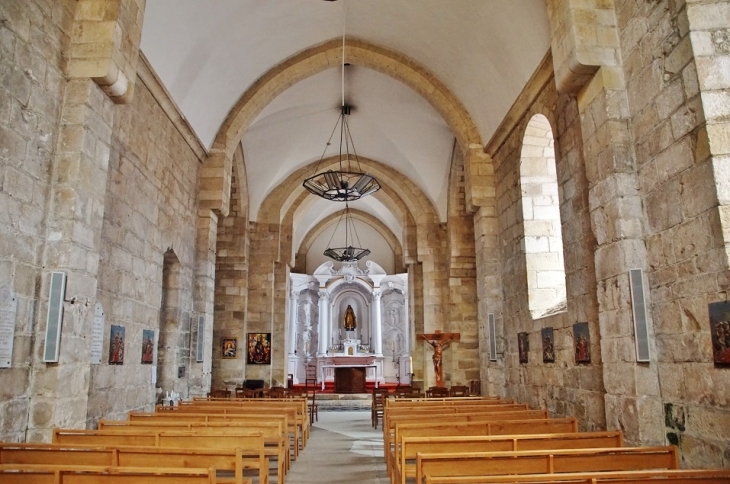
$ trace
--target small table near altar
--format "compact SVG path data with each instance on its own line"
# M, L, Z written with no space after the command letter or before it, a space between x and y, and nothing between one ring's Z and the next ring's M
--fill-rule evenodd
M325 390L325 381L334 381L336 390L342 390L342 393L348 392L355 393L359 393L358 390L366 391L364 387L367 380L374 381L376 389L379 387L378 366L375 362L375 355L369 354L354 355L337 354L319 359L323 360L320 366L321 386L322 390ZM338 382L337 378L347 377L348 374L351 381L357 372L342 370L362 368L365 373L364 378L358 383L353 381L347 382Z

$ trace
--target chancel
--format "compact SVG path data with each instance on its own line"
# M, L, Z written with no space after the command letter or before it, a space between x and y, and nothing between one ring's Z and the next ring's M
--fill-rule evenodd
M391 383L397 386L410 384L412 331L408 315L408 280L406 274L387 274L381 266L371 260L361 269L357 262L343 262L337 266L330 260L313 271L313 275L290 273L291 292L288 328L292 351L288 359L288 371L296 385L305 382L308 367L316 366L317 381L323 390L328 388L347 393L363 392L384 383ZM312 345L312 320L316 320L316 352Z

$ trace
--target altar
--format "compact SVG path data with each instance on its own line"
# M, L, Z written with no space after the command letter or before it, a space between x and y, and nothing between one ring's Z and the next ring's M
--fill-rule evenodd
M327 262L318 267L311 276L303 274L290 274L290 297L288 303L287 331L288 363L287 370L294 384L310 384L314 379L323 390L330 388L339 393L359 393L386 383L409 384L411 372L411 344L415 339L408 315L407 274L389 275L374 262L368 260L366 269L361 269L356 262L345 262L337 269L332 262Z
M331 382L336 393L366 393L366 382L374 382L375 389L379 387L379 377L382 373L382 359L370 354L357 355L335 354L335 355L318 358L321 389L325 391L326 383Z

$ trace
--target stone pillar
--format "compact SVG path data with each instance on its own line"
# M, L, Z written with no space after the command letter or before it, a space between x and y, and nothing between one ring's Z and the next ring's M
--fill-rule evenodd
M190 382L190 394L204 396L211 388L212 365L213 353L212 349L215 294L216 251L218 227L218 217L212 210L203 210L199 215L197 222L196 256L194 277L195 281L193 294L194 302L194 312L205 317L205 334L197 336L205 338L203 367L192 364L193 359L191 359Z
M382 325L381 302L381 292L379 288L375 288L372 293L373 297L373 310L374 314L373 323L373 337L374 345L372 349L377 356L382 356Z
M318 348L318 356L322 356L326 355L329 345L329 328L330 324L329 319L329 298L326 290L319 290L319 297L318 305L319 309L319 323L318 331L319 335Z
M61 338L59 362L48 366L39 359L34 364L27 441L49 441L53 427L84 428L86 423L90 373L88 338L90 332L97 289L99 246L105 206L105 194L113 120L112 102L92 80L69 80L63 100L62 122L52 176L51 199L47 222L47 236L43 260L48 271L43 278L41 292L43 296L36 333L36 354L41 356L45 335L45 316L48 310L47 297L50 271L61 271L67 273L66 300L76 300L73 304L66 302Z
M599 321L590 323L591 332L600 334L600 345L604 376L606 419L608 428L623 430L628 444L660 445L665 441L662 430L663 414L656 365L638 365L633 355L634 345L631 300L628 271L633 268L647 269L647 254L642 225L643 211L636 170L636 154L632 142L630 106L623 69L616 14L613 1L608 2L569 0L548 0L548 12L553 33L552 48L556 82L560 92L577 94L589 191L591 222L597 245L594 255L598 287Z
M413 348L413 343L415 340L415 330L409 319L410 314L409 305L408 293L407 291L403 293L404 303L404 319L406 326L407 331L405 331L406 339L406 345L405 345L407 354L411 355ZM412 372L412 368L408 370Z
M295 291L291 291L289 299L289 311L288 334L288 357L295 357L296 345L296 332L298 313L298 300L299 294Z

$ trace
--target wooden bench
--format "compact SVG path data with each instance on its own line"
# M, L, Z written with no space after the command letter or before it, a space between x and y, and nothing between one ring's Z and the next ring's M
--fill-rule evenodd
M164 407L158 406L158 414L179 414L192 413L214 415L269 415L278 413L287 415L294 441L298 444L294 446L295 453L294 458L298 457L298 452L299 448L304 448L307 439L309 420L300 416L295 407L268 408L258 403L256 406L245 407L237 406L192 406Z
M159 467L155 469L143 468L130 468L87 466L18 465L0 465L0 483L5 484L87 484L91 483L110 484L217 484L215 469L188 469Z
M425 482L429 484L540 484L548 483L571 484L727 484L730 480L730 470L692 470L678 469L676 470L617 471L611 472L593 472L549 474L513 475L487 476L427 477Z
M296 412L296 420L302 428L305 443L309 437L310 429L309 430L308 408L307 399L299 396L294 398L265 398L231 399L210 399L186 401L180 402L179 407L172 407L173 408L194 406L199 407L227 407L252 408L259 407L269 411L283 408L287 409L294 408ZM171 408L165 407L167 409Z
M230 429L262 432L265 448L265 455L271 460L277 461L277 476L284 476L289 469L289 458L290 452L288 439L283 431L281 421L223 422L196 422L173 420L168 419L167 421L117 421L99 420L98 425L98 430L137 431L141 429L159 431L198 431L206 429L211 432L226 432Z
M562 449L601 448L623 447L623 434L619 431L561 433L489 436L452 436L448 437L436 436L430 427L403 429L397 428L398 432L393 456L390 460L393 464L391 474L396 482L405 483L407 478L416 477L416 459L418 453L430 453L485 452Z
M390 466L390 450L394 441L395 435L395 426L400 423L445 422L452 424L463 422L471 422L478 421L482 422L493 421L528 420L532 420L545 419L549 416L547 410L539 410L497 411L484 410L479 412L463 413L452 413L448 411L446 413L436 412L432 412L425 415L418 414L414 415L390 415L384 420L383 429L384 448L386 461L386 466ZM537 433L533 431L529 433Z
M240 449L242 456L249 469L257 470L259 475L259 483L264 484L268 483L269 469L269 461L265 454L264 442L262 433L253 431L232 431L221 434L206 434L193 431L150 431L124 432L104 430L82 430L54 429L52 442L56 444L77 445L108 446L156 447L182 449Z
M234 471L234 477L232 482L236 484L250 484L251 480L243 477L243 472L247 462L240 449L182 449L151 447L113 447L71 446L64 444L22 444L0 443L0 465L40 465L45 466L74 465L108 467L158 468L162 462L167 467L213 469L217 471Z
M523 474L549 474L571 472L665 469L679 469L678 449L673 445L663 447L630 447L595 449L579 449L536 451L472 453L421 453L417 454L416 483L425 483L425 477L450 476L477 476Z

